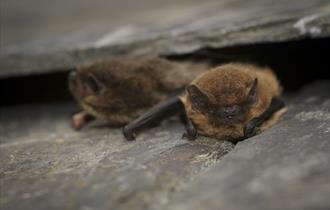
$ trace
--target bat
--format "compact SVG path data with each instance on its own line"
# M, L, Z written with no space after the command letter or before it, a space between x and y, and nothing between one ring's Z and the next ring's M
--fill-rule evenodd
M73 127L79 129L96 118L105 119L111 126L122 126L130 122L144 113L156 104L179 91L183 91L185 87L199 74L209 69L209 64L201 62L197 63L187 62L177 62L157 57L146 57L148 58L130 59L119 58L92 63L92 64L79 67L69 75L69 88L73 96L83 109L83 111L72 116Z
M164 119L167 115L180 114L183 120L186 131L183 136L191 140L195 140L198 134L223 140L227 140L237 142L257 134L274 125L285 111L285 104L281 98L282 88L276 76L272 70L268 68L255 66L250 64L231 63L216 67L208 71L203 72L194 79L190 84L186 86L185 91L181 94L170 97L161 102L139 117L123 127L123 133L127 140L134 140L136 133L146 125L160 119Z

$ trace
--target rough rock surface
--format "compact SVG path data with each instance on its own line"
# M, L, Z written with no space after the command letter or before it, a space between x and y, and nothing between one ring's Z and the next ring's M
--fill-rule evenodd
M275 42L294 39L328 37L330 33L330 4L328 0L276 0L256 0L248 1L240 0L172 1L156 1L146 0L133 2L125 1L108 1L100 0L90 1L84 0L79 2L62 0L45 3L41 0L35 0L24 3L17 1L9 1L2 3L1 8L2 45L0 56L0 78L71 69L77 65L115 56L140 56L154 54L188 53L206 47L223 47L241 44Z
M157 127L142 135L134 142L128 142L124 140L120 129L112 129L101 123L95 124L79 132L74 132L70 125L70 115L73 111L72 104L64 105L24 106L0 110L0 209L27 210L66 209L149 209L170 202L173 192L177 191L194 176L214 164L225 154L233 148L232 144L228 142L215 141L211 139L203 138L195 142L191 142L181 139L183 128L177 120L170 120L161 127Z
M29 209L33 210L44 209L79 209L83 210L102 209L181 209L239 209L330 209L330 99L329 95L330 81L312 85L298 94L287 96L289 110L282 121L274 127L261 134L236 145L233 150L233 144L200 137L197 142L189 142L181 139L183 128L175 118L167 121L161 126L144 133L134 142L125 142L119 129L110 128L99 122L92 125L79 132L71 130L69 116L75 109L72 104L57 104L37 106L25 105L0 109L0 209Z

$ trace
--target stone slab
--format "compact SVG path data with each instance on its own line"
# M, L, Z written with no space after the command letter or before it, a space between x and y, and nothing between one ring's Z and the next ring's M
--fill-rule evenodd
M21 210L68 209L149 209L168 202L172 198L173 192L177 191L188 182L197 174L215 164L225 154L234 147L230 142L218 142L211 139L202 138L195 142L186 141L181 139L183 128L177 120L173 119L165 122L163 126L152 129L139 136L138 140L130 143L124 139L120 129L110 128L102 122L95 123L79 132L74 131L70 124L70 116L74 109L73 103L48 105L11 107L0 111L0 208L4 210Z
M57 71L66 71L82 64L118 56L136 57L155 54L174 54L189 53L202 48L209 47L219 48L238 45L295 40L307 38L314 38L329 37L330 31L330 4L328 0L279 0L275 2L271 0L255 0L251 1L235 0L224 0L190 1L182 0L178 2L170 1L165 4L161 1L154 2L147 0L132 5L127 1L122 1L118 6L111 1L96 0L92 2L84 0L81 4L67 3L67 1L57 1L56 5L40 3L40 0L34 0L32 13L22 12L26 6L30 12L31 4L14 1L4 4L3 8L8 8L1 23L4 29L2 45L0 56L0 78L36 74L40 74ZM58 10L62 11L63 15L55 12ZM34 11L42 11L40 15ZM18 4L23 6L17 8ZM11 16L7 14L15 14Z

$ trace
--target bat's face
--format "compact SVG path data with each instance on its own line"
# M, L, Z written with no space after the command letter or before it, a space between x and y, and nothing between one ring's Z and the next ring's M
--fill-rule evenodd
M107 118L118 114L125 111L127 107L123 101L111 91L112 89L106 85L101 76L94 73L80 72L71 72L69 79L69 87L72 94L75 98L86 111L91 114L97 117L102 118Z
M223 84L219 83L216 85L212 85L212 81L210 80L210 84L205 85L201 84L199 88L198 83L191 85L187 87L188 94L193 110L205 116L212 125L212 126L217 127L225 125L232 125L242 123L246 120L247 115L249 111L257 101L257 79L253 79L249 78L243 79L238 77L236 79L241 81L230 81L229 76L227 81L223 81L222 80Z
M72 94L84 109L90 114L99 118L106 119L114 125L121 125L126 123L134 118L136 114L135 111L139 109L143 104L144 100L134 100L140 96L141 92L136 86L136 82L131 79L126 77L125 73L128 68L115 61L113 62L108 62L105 64L95 66L85 67L71 73L69 77L69 87Z

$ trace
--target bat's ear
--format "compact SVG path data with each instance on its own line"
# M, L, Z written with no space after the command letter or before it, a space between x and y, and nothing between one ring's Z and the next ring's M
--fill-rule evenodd
M255 78L251 87L248 94L248 99L247 99L249 104L251 105L255 104L258 99L257 92L257 88L258 80L259 79Z
M101 81L94 75L95 74L89 73L84 80L84 85L87 89L90 92L94 94L95 94L101 91L105 86L102 81Z
M199 88L194 85L190 85L187 87L187 91L192 104L193 109L197 110L201 112L207 112L209 104L209 99L206 94L203 93Z

